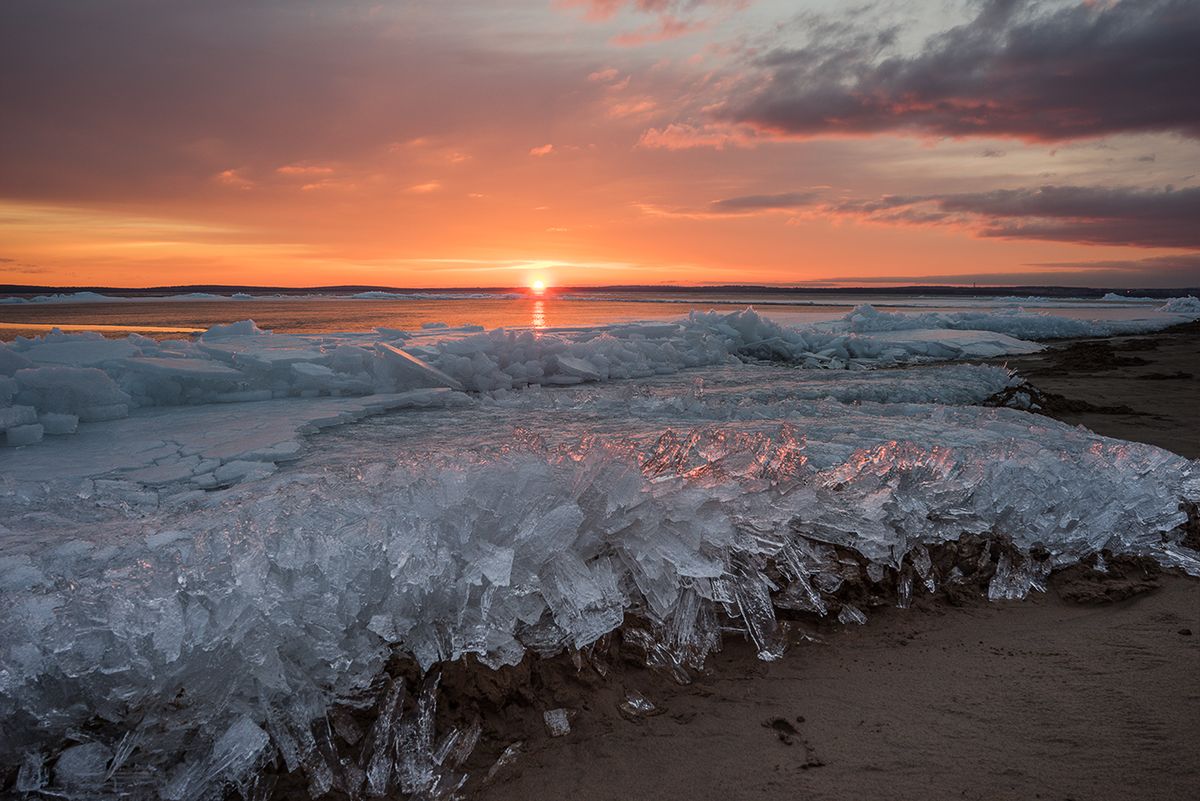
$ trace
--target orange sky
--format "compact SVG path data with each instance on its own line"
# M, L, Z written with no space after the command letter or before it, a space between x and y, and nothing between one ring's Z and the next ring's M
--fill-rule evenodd
M1107 115L1102 76L1080 75L1099 86L1092 108L1055 115L1054 96L968 130L911 102L847 114L840 98L814 122L813 107L848 79L830 72L852 56L870 67L855 36L846 33L836 61L811 43L849 25L834 2L514 2L500 12L490 2L161 4L126 0L89 4L19 1L6 8L0 30L5 164L0 173L0 282L51 285L241 284L295 286L350 284L425 287L597 284L914 281L1168 286L1200 284L1193 216L1200 152L1186 103L1180 120ZM1057 26L1063 37L1121 8L1075 13L1074 3L1042 3L1021 18L995 23L966 1L957 17L924 18L910 3L892 53L914 76L944 50L945 29L1009 26L991 34L994 59L1011 69L1003 43L1021 35L1021 25ZM995 105L996 85L983 78L953 92ZM867 33L891 29L882 13L853 21ZM1178 29L1179 19L1139 21Z

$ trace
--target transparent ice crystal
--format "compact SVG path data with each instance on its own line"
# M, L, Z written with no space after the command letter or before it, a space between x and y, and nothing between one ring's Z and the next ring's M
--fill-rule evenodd
M938 391L938 373L898 375L902 399L890 404L854 397L876 392L875 379L814 382L785 367L776 387L738 367L706 378L702 392L680 395L676 377L638 385L494 399L419 421L404 415L346 435L346 445L254 482L182 505L146 510L99 504L94 483L84 497L56 495L6 475L3 482L4 546L0 558L0 757L21 792L71 797L249 798L268 793L270 773L294 773L311 795L450 797L464 780L463 763L482 734L478 721L437 727L438 665L472 656L487 668L517 664L528 655L573 654L603 670L593 646L611 633L680 682L693 679L726 632L745 636L764 660L777 657L789 642L778 610L858 621L865 609L846 603L847 587L895 585L900 604L991 566L989 549L943 575L932 556L965 536L1003 545L987 593L995 599L1019 598L1043 587L1048 571L1096 553L1141 554L1200 575L1200 557L1183 543L1184 505L1200 501L1197 463L1150 446L1111 440L1020 411L916 402ZM951 372L963 391L1008 380L989 370ZM627 713L644 715L646 699L630 695Z

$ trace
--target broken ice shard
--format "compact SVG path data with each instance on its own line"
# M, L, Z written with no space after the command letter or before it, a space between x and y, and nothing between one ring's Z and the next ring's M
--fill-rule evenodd
M544 720L548 733L553 737L559 737L564 736L570 732L571 728L567 710L562 708L555 708L557 709L547 710L543 713Z

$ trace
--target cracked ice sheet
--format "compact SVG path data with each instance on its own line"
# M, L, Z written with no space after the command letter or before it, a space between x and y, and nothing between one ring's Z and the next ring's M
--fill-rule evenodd
M297 458L303 448L298 439L305 434L394 409L449 405L467 400L465 395L442 389L423 390L349 398L286 399L242 403L173 407L153 407L136 410L127 419L81 424L75 436L49 440L35 447L7 451L2 454L3 478L12 482L77 483L84 479L104 477L159 485L191 478L195 467L209 463L208 473L222 464L237 461L273 463Z

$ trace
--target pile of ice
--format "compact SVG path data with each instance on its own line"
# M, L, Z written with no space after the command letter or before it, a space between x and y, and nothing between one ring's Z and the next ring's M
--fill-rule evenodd
M1170 298L1158 311L1166 313L1182 315L1190 317L1200 317L1200 298L1193 296Z
M387 459L346 465L344 455L225 494L198 506L140 518L89 515L72 530L60 515L9 519L5 525L57 533L55 543L0 554L0 763L20 767L17 789L65 797L124 796L215 800L231 787L248 796L270 763L302 773L314 798L334 787L352 797L399 790L432 794L478 733L468 728L434 737L431 700L405 705L382 679L388 660L406 654L426 669L473 653L486 665L516 664L524 655L586 648L634 615L649 659L686 678L719 643L721 629L741 629L766 660L778 656L784 643L775 607L861 620L862 610L832 600L844 582L891 577L914 593L956 577L932 572L927 547L968 534L1012 542L991 583L993 596L1017 598L1039 585L1047 571L1103 549L1144 554L1200 574L1199 556L1180 545L1181 503L1200 501L1200 465L1154 447L1117 441L1018 411L905 403L802 401L764 395L756 402L778 413L774 421L674 427L653 395L610 393L601 418L615 417L621 436L553 438L556 429L511 429L532 422L533 407L515 409L495 445L478 445L479 408L451 412L444 427L458 438L421 434L398 420L395 431L412 439L382 439ZM732 399L715 390L696 395L680 416L723 418ZM573 412L556 409L547 420L591 420L586 402ZM373 710L376 721L366 732L344 712ZM356 435L352 454L375 453Z
M1109 292L1101 297L1101 301L1114 302L1143 302L1141 303L1157 302L1159 299L1149 297L1125 295Z
M899 332L917 329L928 330L989 331L1029 340L1044 340L1075 337L1111 336L1143 333L1177 323L1181 319L1153 320L1085 320L1049 314L1031 314L1017 308L1008 311L906 314L882 312L869 305L862 305L848 314L843 322L849 330L860 333ZM1200 309L1189 305L1186 298L1175 298L1162 307L1158 311L1184 316L1200 316Z
M196 339L158 341L135 334L123 339L106 339L95 333L53 333L0 346L0 426L9 445L33 444L47 434L71 433L79 423L121 418L134 408L304 398L358 396L434 387L486 392L538 385L559 386L670 374L684 369L749 360L779 361L803 367L857 370L926 361L993 357L1039 350L1031 339L1144 331L1180 320L1198 302L1184 299L1158 320L1091 322L1026 312L893 315L863 305L839 321L801 328L784 326L749 309L736 313L696 312L678 322L622 324L592 328L540 331L431 326L415 332L381 329L372 334L286 335L263 332L251 321L215 326Z

